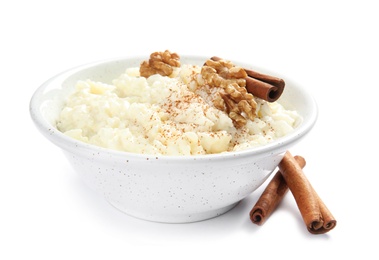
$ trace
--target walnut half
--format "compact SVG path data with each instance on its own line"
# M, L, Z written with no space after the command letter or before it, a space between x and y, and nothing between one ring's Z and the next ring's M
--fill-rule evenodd
M245 87L247 74L243 68L233 65L230 61L220 60L216 61L212 60L207 60L201 71L202 76L206 84L211 87L219 87L221 89L214 101L215 107L226 112L233 121L234 125L237 127L245 126L247 118L251 120L255 119L255 113L257 105L252 94L248 93Z
M155 52L151 54L149 60L147 61L143 61L140 66L140 75L147 78L148 77L155 74L159 74L163 76L168 76L172 74L173 72L173 67L180 67L180 59L179 55L175 53L171 53L171 52L167 50L163 52Z

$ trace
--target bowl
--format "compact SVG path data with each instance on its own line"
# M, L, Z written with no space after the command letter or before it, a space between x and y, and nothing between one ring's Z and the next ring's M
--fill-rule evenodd
M126 214L145 220L168 223L187 223L209 219L227 212L262 185L278 165L287 150L303 139L315 124L317 117L317 106L315 101L306 89L284 77L286 84L284 92L278 101L288 108L297 110L303 118L302 123L291 133L268 144L242 151L208 155L190 156L161 156L123 152L99 147L76 140L65 135L57 129L55 123L67 97L74 88L77 81L89 78L96 81L110 83L129 67L138 67L146 57L126 57L95 62L73 68L54 76L38 88L33 95L30 102L30 115L39 131L50 141L61 149L74 169L89 187L103 195L109 203ZM181 56L181 62L201 65L208 58L193 56ZM245 63L232 61L238 65L272 75L278 75Z

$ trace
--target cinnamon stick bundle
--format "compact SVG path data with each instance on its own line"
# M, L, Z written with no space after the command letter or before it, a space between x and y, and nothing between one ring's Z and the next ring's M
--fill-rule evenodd
M246 87L247 91L257 97L265 100L269 102L274 102L280 97L284 90L285 84L284 80L273 76L262 74L252 70L244 69L249 77L245 77L246 83ZM210 60L217 61L223 59L216 56L212 56Z
M252 222L258 225L263 225L268 218L277 207L284 197L288 190L288 186L285 181L279 169L269 183L250 212L250 218ZM306 162L304 158L300 156L295 156L296 160L302 169L305 166Z
M308 231L313 234L322 234L328 232L334 228L337 224L336 220L316 192L304 174L301 167L288 150L279 165L279 169L290 190L294 197Z
M262 225L276 208L289 189L294 197L308 231L313 234L322 234L330 231L336 226L337 222L329 210L313 188L308 180L305 176L302 170L306 163L304 158L300 156L293 157L288 150L279 164L279 170L271 180L265 189L253 208L250 212L250 218L252 222L258 225Z

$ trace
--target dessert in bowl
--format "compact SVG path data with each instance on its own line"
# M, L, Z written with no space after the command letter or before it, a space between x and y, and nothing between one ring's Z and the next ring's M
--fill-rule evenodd
M113 206L130 215L146 220L170 223L187 223L213 218L226 212L264 183L277 166L288 149L305 137L315 124L317 116L317 105L306 89L287 79L285 88L278 100L269 103L259 98L246 97L248 108L255 111L251 118L247 115L250 111L237 106L233 107L234 101L225 97L231 93L223 93L219 99L217 94L222 87L209 88L206 74L200 74L209 57L182 56L179 63L169 75L161 75L154 70L143 76L141 70L145 57L127 57L91 63L71 69L53 77L36 90L30 102L30 114L37 127L46 138L62 149L72 166L89 186L103 195ZM239 68L250 69L253 65L233 61ZM217 102L222 102L224 109L220 108ZM267 73L265 69L257 70Z

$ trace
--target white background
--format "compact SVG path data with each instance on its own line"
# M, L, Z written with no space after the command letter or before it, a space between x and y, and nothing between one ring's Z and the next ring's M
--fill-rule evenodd
M376 1L213 1L116 1L112 0L102 1L1 1L0 8L0 66L1 71L0 96L1 139L0 206L0 259L249 259L264 258L321 259L342 259L348 256L363 259L373 259L379 256L375 240L379 231L376 211L378 195L378 168L377 164L378 128L375 122L378 117L379 21ZM30 119L28 106L32 94L45 80L66 69L92 61L138 54L144 55L168 49L181 54L214 55L246 62L269 69L294 80L311 91L318 103L319 117L315 127L305 140L292 149L291 153L303 155L307 161L305 172L316 190L338 221L337 227L325 235L311 235L306 229L291 193L287 194L282 204L262 227L250 223L248 214L262 191L262 187L244 200L233 210L215 219L191 224L160 224L139 220L122 213L111 206L99 195L87 188L68 164L59 149L44 138L37 130Z

